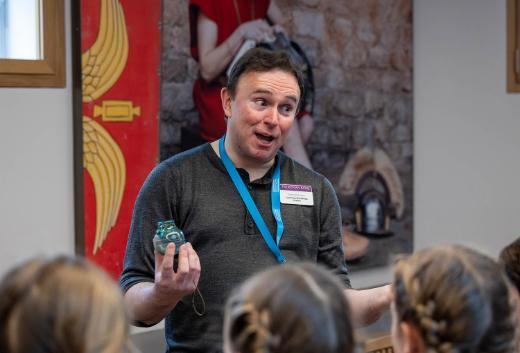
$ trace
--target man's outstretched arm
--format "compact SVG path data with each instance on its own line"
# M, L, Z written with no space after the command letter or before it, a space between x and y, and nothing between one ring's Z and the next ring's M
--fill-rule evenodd
M349 301L352 313L352 319L354 326L359 327L366 326L378 320L382 314L388 310L393 297L393 293L391 285L385 285L385 286L362 290L346 289L345 293Z

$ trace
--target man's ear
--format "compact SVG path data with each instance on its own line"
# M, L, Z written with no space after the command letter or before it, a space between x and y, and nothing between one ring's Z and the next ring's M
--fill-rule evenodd
M231 97L229 92L227 88L223 87L221 90L221 97L222 107L224 111L224 113L228 119L231 117Z
M406 321L402 321L399 325L402 335L402 353L422 353L426 352L426 346L419 330L413 325Z

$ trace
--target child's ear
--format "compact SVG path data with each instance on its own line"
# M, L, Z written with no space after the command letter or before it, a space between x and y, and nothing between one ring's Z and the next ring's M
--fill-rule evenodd
M222 107L227 118L229 119L231 116L231 96L227 88L223 87L221 90L221 97Z
M402 321L399 325L402 335L402 353L422 353L426 352L426 346L422 336L419 330L413 325L406 321Z

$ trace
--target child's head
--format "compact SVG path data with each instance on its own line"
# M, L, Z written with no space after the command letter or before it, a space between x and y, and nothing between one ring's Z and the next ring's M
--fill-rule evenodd
M107 275L85 260L68 257L58 257L50 260L36 259L26 262L7 273L0 284L0 351L11 353L31 352L32 353L47 352L121 353L127 345L129 328L122 296L119 289Z
M331 274L311 263L302 265L288 265L278 266L258 274L246 281L228 301L225 314L224 343L226 353L287 352L296 352L349 353L353 352L354 342L349 307L342 284Z
M519 293L520 293L520 238L517 238L515 241L508 245L501 251L500 256L500 262L503 266L505 268L506 274Z
M487 353L514 353L516 348L516 322L514 314L514 302L510 295L510 287L499 265L489 257L462 246L452 245L450 246L436 247L420 251L396 264L394 272L393 336L395 351L402 353L409 353L414 349L418 352L428 351L446 353L464 352Z

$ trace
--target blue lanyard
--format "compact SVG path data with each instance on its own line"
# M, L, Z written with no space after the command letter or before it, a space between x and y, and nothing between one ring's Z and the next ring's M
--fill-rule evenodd
M273 175L271 194L271 199L272 213L277 223L276 240L276 244L255 203L238 173L233 163L227 154L224 144L225 139L225 135L219 140L219 150L221 159L234 184L249 212L253 218L267 245L276 258L279 263L285 263L286 261L278 246L282 236L284 228L281 216L280 199L280 165L279 158L276 163Z

